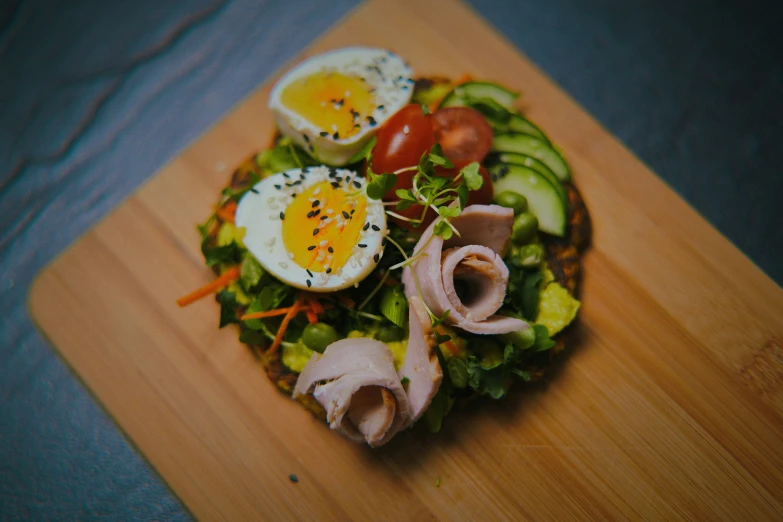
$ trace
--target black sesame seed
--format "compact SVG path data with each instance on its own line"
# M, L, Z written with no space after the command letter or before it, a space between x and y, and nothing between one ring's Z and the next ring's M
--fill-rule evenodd
M298 180L292 183L292 187L293 186L301 185L302 184L302 180L300 180L302 179Z
M310 277L314 277L313 273L308 269L306 269L306 271Z
M343 178L339 176L338 175L335 179L335 181L340 182L344 181L343 180Z
M346 211L342 211L342 214L345 219L350 219L350 215Z
M314 250L316 247L316 245L310 245L312 246L308 246L307 250L310 251Z
M365 244L360 243L356 245L360 248L366 248L367 245Z
M308 287L308 288L312 286L312 284L310 280L308 279L307 278L306 283Z
M302 135L305 142L309 143L310 141L310 139L308 135L304 134Z
M361 188L361 183L357 181L353 181L353 185L358 189L359 188Z
M284 220L285 217L284 212L281 211L279 214L280 219L283 220Z
M336 189L340 187L340 183L336 182L331 182L331 186Z
M286 179L290 178L289 174L288 174L285 172L282 173L283 177L288 178Z
M297 194L296 193L292 193L291 196L292 198L296 198Z
M282 188L282 186L278 184L275 184L274 186L277 190L281 190Z
M352 216L355 212L355 209L352 209L350 213Z
M377 253L376 253L373 258L374 262L377 263L378 263L380 259L380 255Z
M315 216L319 215L321 211L320 209L315 209L317 210L313 211L313 216Z
M403 90L408 90L409 88L409 86L407 85L402 85L401 88Z
M365 224L362 230L365 231L369 230L370 224L369 222Z
M322 137L325 137L329 135L330 134L326 131L322 131L318 134Z
M339 134L338 132L334 132L333 137L334 140L338 140L339 138Z
M337 170L334 168L330 168L329 171L329 175L327 175L331 178L333 178L337 176Z
M326 271L327 275L328 274L332 272L332 269L331 268L327 268Z
M320 203L320 201L319 200L315 200L312 204L312 208L318 207Z
M379 226L373 224L372 227L373 230L376 231L380 231L380 227L377 227Z
M357 123L355 125L354 123L354 128L361 128L361 125Z
M385 107L384 105L380 105L376 108L379 110L383 110Z
M309 218L313 217L314 213L313 211L310 211L308 212L306 217L309 219Z
M371 127L377 125L377 121L371 116L369 116L366 118Z
M385 238L383 238L381 244L383 246L385 246L387 242L387 239Z
M313 236L317 235L319 232L319 228L315 228L313 231Z
M328 219L328 216L324 215L325 216L321 216L321 218L319 219L324 220Z
M327 250L328 250L329 253L334 253L334 251L333 247L329 246Z
M255 194L259 194L259 192L254 188L250 188L249 191Z

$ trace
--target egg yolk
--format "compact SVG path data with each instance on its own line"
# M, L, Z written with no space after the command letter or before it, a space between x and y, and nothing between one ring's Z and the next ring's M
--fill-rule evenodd
M360 78L335 72L322 71L299 79L286 86L282 93L282 103L289 109L297 113L322 130L331 134L337 133L336 139L347 137L359 131L361 124L374 110L374 97L366 83Z
M287 207L282 229L284 244L289 253L293 254L293 261L300 266L313 272L331 272L341 269L351 256L354 246L360 243L360 234L365 223L367 200L361 192L350 193L342 188L335 188L328 182L324 181L311 186L296 197Z

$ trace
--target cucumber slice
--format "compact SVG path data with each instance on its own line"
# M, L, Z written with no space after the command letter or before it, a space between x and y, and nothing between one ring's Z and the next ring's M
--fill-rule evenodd
M525 154L539 160L552 170L559 180L564 181L570 181L570 171L568 165L558 151L557 151L548 143L540 139L530 135L516 132L509 132L496 135L493 140L492 150L496 152L515 153Z
M460 106L468 105L470 100L490 99L493 100L505 108L511 110L515 101L519 97L519 93L511 91L500 85L488 82L479 82L471 81L458 86L448 95L441 101L441 107Z
M546 143L550 143L549 139L541 129L531 122L519 114L512 114L508 121L508 130L514 132L519 132L533 136L540 139Z
M567 206L562 200L554 185L545 177L538 172L530 168L517 165L506 165L507 171L504 176L493 182L493 187L496 194L505 191L512 191L524 195L527 199L530 210L539 220L539 230L560 237L564 237L567 229Z
M564 203L568 206L568 200L567 191L555 174L542 162L530 156L514 153L500 153L489 158L490 164L495 163L497 164L489 169L491 174L495 174L499 177L503 176L505 172L503 165L507 164L523 166L535 170L548 179L555 187Z

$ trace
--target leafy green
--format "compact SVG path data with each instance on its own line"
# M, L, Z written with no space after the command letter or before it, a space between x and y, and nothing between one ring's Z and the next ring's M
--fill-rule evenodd
M556 344L555 341L550 338L547 327L540 324L531 325L536 335L535 342L531 348L534 352L544 351L552 348Z
M372 181L368 184L366 189L367 195L370 199L380 200L390 190L394 187L397 181L397 174L383 173L385 174L372 174L371 177Z
M500 399L508 392L512 379L512 375L516 375L526 381L530 380L529 374L517 368L522 358L522 351L510 343L505 346L502 359L497 358L488 363L482 357L470 356L468 360L467 370L469 375L468 385L480 394L489 396L495 399Z
M377 137L374 137L364 145L361 150L356 153L348 160L348 164L352 164L369 158L372 151L377 141Z
M227 325L233 323L238 323L239 321L237 315L237 303L235 293L225 290L223 290L218 293L216 297L221 307L220 314L220 320L219 327L222 328Z
M260 264L253 256L249 254L245 256L240 269L240 282L245 290L249 291L259 283L265 274L263 267Z
M210 246L208 237L201 242L201 250L207 266L212 267L221 264L235 264L240 261L243 249L235 242L222 246Z
M538 307L540 288L543 277L543 272L539 269L529 270L515 265L512 263L507 263L509 271L509 277L508 288L506 293L505 304L509 306L515 311L521 314L524 319L531 321L535 319Z
M382 295L379 307L381 314L398 326L403 328L407 325L408 305L407 299L400 285L387 288Z
M454 404L454 400L450 395L448 391L449 387L442 384L424 414L423 419L428 428L432 433L436 433L440 431L444 417L448 414Z
M239 338L240 342L247 344L254 345L259 345L264 344L267 340L267 338L263 331L251 330L247 329L241 331Z
M256 162L258 166L265 170L273 173L282 172L293 169L317 165L317 161L301 149L294 145L290 139L284 138L279 141L278 145L256 156Z
M456 388L461 389L467 387L469 379L468 367L464 361L456 357L452 357L447 362L447 368L452 385Z
M442 219L435 223L435 225L433 230L435 235L441 236L446 240L450 239L453 235L453 231L448 222Z
M479 190L483 185L484 180L479 171L479 162L472 162L461 169L460 173L464 178L468 189L472 191Z

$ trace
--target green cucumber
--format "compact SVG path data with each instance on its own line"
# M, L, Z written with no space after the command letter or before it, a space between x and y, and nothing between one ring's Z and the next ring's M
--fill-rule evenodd
M508 121L507 130L513 132L519 132L533 136L547 143L550 143L549 139L541 129L531 122L519 114L512 114Z
M441 101L440 107L462 106L469 105L469 100L477 100L488 99L492 100L508 110L511 110L516 99L519 97L519 93L511 91L500 85L489 82L483 82L471 81L458 86Z
M496 164L496 167L490 169L490 173L502 177L504 174L503 164L519 165L530 168L538 172L549 180L555 187L564 203L568 204L568 198L566 189L551 169L542 162L528 155L513 153L499 153L488 159L490 164Z
M559 180L564 181L570 181L570 171L567 164L559 152L554 149L552 145L540 139L530 135L516 132L510 132L495 135L492 145L492 151L503 153L515 153L524 154L535 158L539 160L552 170Z
M567 208L554 184L550 182L547 178L531 168L522 165L504 165L506 171L504 175L493 182L494 192L512 191L523 195L527 198L530 210L539 220L539 230L560 237L565 237L567 226Z

